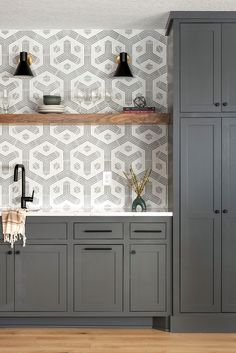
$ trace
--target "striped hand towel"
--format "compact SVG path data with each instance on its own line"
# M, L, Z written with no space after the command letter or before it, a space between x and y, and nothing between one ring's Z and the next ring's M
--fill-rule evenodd
M25 230L26 210L22 209L13 209L11 210L6 210L2 211L2 220L3 236L4 242L8 242L10 243L12 248L13 248L15 242L21 239L23 240L23 246L25 246L26 242Z

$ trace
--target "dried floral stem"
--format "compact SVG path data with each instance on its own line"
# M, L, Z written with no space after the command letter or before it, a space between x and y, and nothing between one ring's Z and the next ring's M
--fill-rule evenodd
M145 171L145 175L138 181L137 177L133 170L132 165L130 168L130 174L124 172L124 174L129 184L134 190L139 197L141 195L143 191L145 186L149 180L150 175L151 173L151 169L149 169Z

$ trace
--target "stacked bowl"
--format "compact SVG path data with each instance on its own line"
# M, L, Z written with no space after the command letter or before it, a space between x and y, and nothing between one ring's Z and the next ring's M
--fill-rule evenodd
M38 107L38 112L41 113L47 114L50 113L64 113L64 105L61 105L61 97L59 96L48 95L44 95L43 98L43 104Z

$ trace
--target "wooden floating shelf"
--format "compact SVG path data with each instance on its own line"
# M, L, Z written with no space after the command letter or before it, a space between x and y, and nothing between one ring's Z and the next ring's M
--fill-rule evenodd
M85 114L42 114L36 113L34 114L0 114L0 124L19 124L23 125L32 124L42 125L55 124L64 124L69 125L73 124L80 125L80 124L87 125L105 125L132 124L169 124L169 113L127 113Z

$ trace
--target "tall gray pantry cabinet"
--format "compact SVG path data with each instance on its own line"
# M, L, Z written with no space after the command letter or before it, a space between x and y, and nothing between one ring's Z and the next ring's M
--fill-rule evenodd
M170 173L173 173L173 190L169 201L173 206L173 314L171 321L171 331L236 331L236 325L236 67L235 63L236 51L236 12L172 12L166 29L169 36L168 53L169 91L168 95L172 118L169 135L171 150L169 162Z

